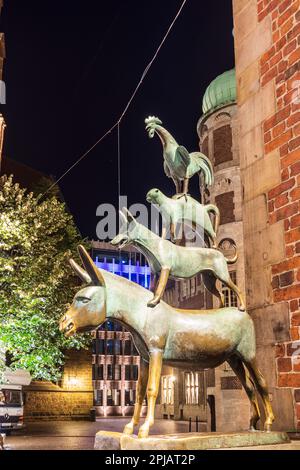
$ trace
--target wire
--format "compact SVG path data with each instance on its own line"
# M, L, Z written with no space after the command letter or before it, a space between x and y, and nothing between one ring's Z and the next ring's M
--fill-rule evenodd
M121 164L120 141L120 122L118 122L117 125L117 143L118 161L118 205L120 211L120 205L121 187Z
M138 83L119 118L112 127L101 136L97 141L68 168L47 190L41 195L40 199L46 194L57 184L80 162L107 136L117 127L118 129L118 187L120 190L120 175L119 158L120 160L119 149L120 124L128 110L142 83L152 65L159 53L162 47L173 27L187 1L188 0L183 0L181 5L163 38L155 52L152 58L144 70Z

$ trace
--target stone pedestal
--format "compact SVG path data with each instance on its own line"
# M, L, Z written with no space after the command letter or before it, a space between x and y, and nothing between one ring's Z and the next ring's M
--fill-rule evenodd
M95 450L121 450L120 440L123 435L122 433L116 432L104 431L100 431L96 433L94 447Z
M290 442L288 435L284 432L263 432L263 431L223 433L184 433L164 435L150 435L148 438L138 439L136 435L126 435L121 433L101 431L96 434L95 443L95 449L100 450L201 450L231 448L283 444Z

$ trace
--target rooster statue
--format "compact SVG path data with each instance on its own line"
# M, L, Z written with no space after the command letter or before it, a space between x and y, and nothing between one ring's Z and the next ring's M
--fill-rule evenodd
M150 116L145 119L146 129L150 138L153 138L155 132L159 137L163 146L164 168L165 174L173 180L176 188L176 194L178 194L186 196L188 192L189 180L194 174L199 173L199 178L202 173L205 187L209 186L213 184L213 172L210 160L202 152L195 152L189 153L185 147L178 144L174 138L162 125L162 121L158 118L154 116Z

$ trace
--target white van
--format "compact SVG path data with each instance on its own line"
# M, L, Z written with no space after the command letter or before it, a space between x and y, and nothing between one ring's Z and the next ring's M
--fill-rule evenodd
M29 385L31 381L31 376L27 371L21 370L11 371L9 370L4 373L4 379L2 383L0 383L0 431L9 434L11 430L23 428L24 403L22 389L22 385Z

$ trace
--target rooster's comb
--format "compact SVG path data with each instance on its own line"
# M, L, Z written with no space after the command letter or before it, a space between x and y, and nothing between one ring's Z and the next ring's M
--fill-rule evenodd
M161 125L162 123L162 122L158 117L154 116L149 116L149 117L145 119L145 124L149 124L153 123Z

